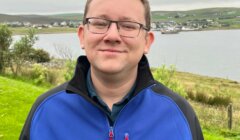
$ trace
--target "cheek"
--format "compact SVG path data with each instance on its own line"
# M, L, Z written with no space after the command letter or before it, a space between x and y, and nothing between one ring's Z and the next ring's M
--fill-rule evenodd
M143 41L144 38L140 38L140 39L133 40L132 38L132 40L130 39L126 40L126 45L129 46L129 50L135 51L137 53L142 53L144 51L145 47L145 40Z
M100 44L102 39L100 35L92 34L87 34L87 36L84 41L85 44L84 45L86 48L91 49L95 48Z

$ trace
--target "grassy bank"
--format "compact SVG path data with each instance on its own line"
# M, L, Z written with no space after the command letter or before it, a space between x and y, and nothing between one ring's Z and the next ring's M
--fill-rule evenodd
M189 100L194 109L199 117L200 122L203 129L205 140L240 140L240 124L239 120L240 116L240 106L239 102L240 98L240 83L234 81L223 79L196 75L189 73L181 72L177 72L174 78L178 79L184 86L191 89L197 86L202 88L207 89L205 93L214 95L215 94L226 94L231 96L234 106L233 127L231 131L227 129L227 116L226 107L222 106L213 106L200 103L195 101ZM24 82L7 77L0 76L0 136L0 140L11 140L18 139L20 132L30 108L37 96L46 91L49 87L37 86L26 81ZM218 92L207 92L213 90L218 91L220 87L222 92L226 90L226 93Z
M198 88L200 88L202 92L210 97L217 96L227 96L231 98L233 107L233 122L231 131L228 128L228 117L227 106L214 106L201 103L195 101L189 100L191 104L196 112L199 118L200 123L204 130L204 135L206 140L240 140L240 101L239 103L240 97L240 83L236 81L226 80L228 79L216 78L210 77L197 75L189 73L183 72L177 72L174 78L178 79L184 86L191 90Z
M44 88L35 86L31 84L18 81L0 76L0 140L14 140L18 139L19 135L24 123L31 106L38 95L46 91L48 89Z

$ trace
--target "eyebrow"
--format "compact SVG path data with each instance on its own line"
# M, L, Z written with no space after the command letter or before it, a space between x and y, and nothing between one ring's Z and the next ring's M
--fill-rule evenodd
M122 16L124 17L120 17L118 21L126 21L139 22L139 21L132 19L133 18ZM99 15L95 17L102 18L110 20L112 19L108 16L106 15Z

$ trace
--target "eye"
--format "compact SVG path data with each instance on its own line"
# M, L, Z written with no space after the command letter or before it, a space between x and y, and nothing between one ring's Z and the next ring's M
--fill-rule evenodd
M90 25L96 28L101 29L108 27L109 23L107 21L99 19L93 19L89 21Z
M133 30L138 30L139 29L139 25L137 23L127 22L120 22L119 25L121 29L130 31Z

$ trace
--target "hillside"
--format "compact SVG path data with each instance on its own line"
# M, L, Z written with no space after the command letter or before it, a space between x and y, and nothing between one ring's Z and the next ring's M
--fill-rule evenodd
M51 17L39 15L12 15L0 14L0 22L18 22L16 21L21 22L31 22L33 24L49 24L53 22L60 22L65 20L66 19L62 19L57 17Z
M238 19L233 21L235 21L240 22L240 12L240 8L210 8L206 9L201 9L185 11L152 11L152 15L153 21L167 21L171 20L178 21L184 21L196 19L202 19L206 18L211 19L223 19L221 20L228 19L232 19L238 17L239 17ZM69 21L67 20L75 21L82 20L82 14L78 13L70 13L64 14L63 12L63 14L43 15L12 15L0 14L0 22L8 21L9 22L15 21L19 21L21 22L26 21L34 23L50 23L54 21Z
M239 29L240 27L240 8L209 8L207 9L202 9L186 11L156 11L152 12L153 21L164 22L165 22L169 21L174 22L180 25L187 25L191 24L192 28L194 26L208 29Z
M76 13L70 13L66 14L62 14L48 15L49 18L56 18L61 19L74 21L78 21L82 19L83 15L84 14Z
M153 11L152 14L154 20L160 19L164 19L172 17L175 18L183 18L187 19L198 18L219 18L240 16L240 8L209 8L205 9L200 9L185 11Z

